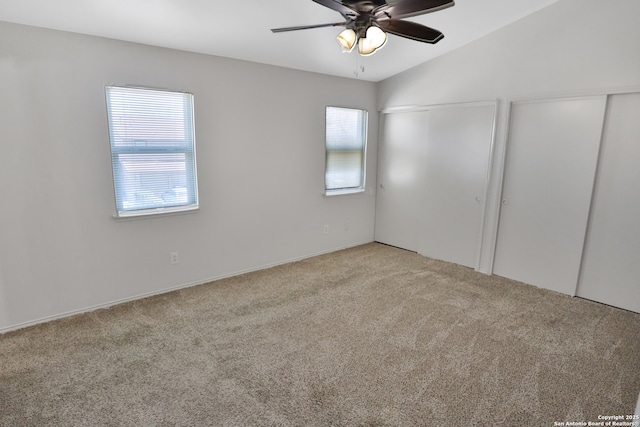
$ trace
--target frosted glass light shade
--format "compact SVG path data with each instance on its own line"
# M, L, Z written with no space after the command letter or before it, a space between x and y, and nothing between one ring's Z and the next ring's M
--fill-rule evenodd
M372 26L367 29L366 38L370 40L370 44L376 49L380 48L385 44L387 40L387 36L385 32L376 26Z
M372 26L367 29L365 38L360 38L358 42L358 50L361 55L366 56L373 54L378 49L382 47L386 43L387 39L386 33L376 26Z
M372 46L369 39L365 38L360 38L358 42L358 50L360 54L361 55L366 56L370 55L374 53L376 49Z
M337 40L341 47L344 52L350 52L353 48L355 44L357 36L356 33L353 29L346 29L337 36Z

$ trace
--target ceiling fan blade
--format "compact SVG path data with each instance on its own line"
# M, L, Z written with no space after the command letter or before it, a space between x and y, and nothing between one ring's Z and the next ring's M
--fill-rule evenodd
M445 36L439 31L411 21L404 21L395 19L379 20L377 23L382 30L388 33L417 41L434 44L436 43Z
M338 12L346 18L352 19L360 15L357 11L337 0L312 0L315 2Z
M373 13L376 18L381 19L385 17L392 19L399 19L433 12L453 6L455 4L454 0L397 0L393 1L389 0L386 4L375 9Z
M272 29L270 30L274 33L302 30L326 27L345 26L348 22L338 22L340 23L335 23L321 24L301 26L288 27Z

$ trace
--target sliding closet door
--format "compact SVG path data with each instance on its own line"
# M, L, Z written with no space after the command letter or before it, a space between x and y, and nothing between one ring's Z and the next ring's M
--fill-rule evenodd
M640 312L640 122L639 118L640 106L640 94L615 95L610 97L600 157L599 170L595 188L594 197L580 283L577 290L579 296L637 312Z
M507 158L494 266L494 274L511 278L530 284L571 295L575 295L585 236L607 97L596 97L516 103L512 104Z
M478 267L486 182L493 136L494 121L496 105L494 103L482 105L474 104L430 109L427 145L423 166L425 172L424 183L420 193L421 205L418 252L422 255L474 268Z
M382 114L382 136L379 150L378 181L379 187L377 191L375 237L376 241L410 250L417 251L418 241L419 194L423 179L424 168L422 164L427 134L428 111Z

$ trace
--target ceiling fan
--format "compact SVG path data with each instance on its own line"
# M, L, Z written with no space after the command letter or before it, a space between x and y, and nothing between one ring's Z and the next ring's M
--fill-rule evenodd
M272 29L273 33L293 31L325 27L344 26L344 30L338 35L337 39L344 52L351 52L357 43L360 55L367 56L372 54L386 43L387 37L386 33L392 34L417 41L434 44L441 40L445 36L439 31L417 23L401 20L405 18L437 11L454 6L454 0L313 0L313 1L338 12L343 16L345 22L280 28Z

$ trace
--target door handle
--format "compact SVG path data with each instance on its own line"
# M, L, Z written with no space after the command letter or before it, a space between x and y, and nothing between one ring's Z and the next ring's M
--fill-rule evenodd
M502 202L503 205L509 205L509 201L507 199L503 199Z

